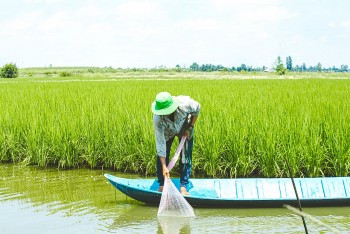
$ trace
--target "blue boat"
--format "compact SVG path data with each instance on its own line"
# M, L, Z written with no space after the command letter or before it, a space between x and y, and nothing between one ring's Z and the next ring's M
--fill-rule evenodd
M290 178L250 178L228 179L195 179L190 179L187 189L190 195L185 197L188 202L193 206L220 207L280 207L286 204L296 206L296 196L293 187L292 182ZM350 206L350 177L323 177L319 178L294 178L299 198L302 206ZM113 186L128 196L134 199L148 204L159 205L161 193L157 191L159 187L158 183L156 179L129 179L117 177L105 173L105 176ZM178 189L180 185L179 179L171 179Z

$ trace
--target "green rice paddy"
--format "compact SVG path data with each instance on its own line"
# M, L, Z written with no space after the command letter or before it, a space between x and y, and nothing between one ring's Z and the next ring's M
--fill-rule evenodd
M45 167L71 168L84 167L98 168L102 167L114 169L121 172L132 172L154 176L156 151L150 105L158 92L167 91L174 95L189 95L201 104L201 112L195 128L195 143L193 155L193 176L228 177L278 177L289 176L285 159L289 162L294 176L308 177L325 176L350 176L350 79L248 79L218 79L194 77L188 77L184 74L177 74L177 78L168 79L132 78L107 78L103 76L60 78L24 78L0 80L0 161ZM174 153L177 144L172 147Z

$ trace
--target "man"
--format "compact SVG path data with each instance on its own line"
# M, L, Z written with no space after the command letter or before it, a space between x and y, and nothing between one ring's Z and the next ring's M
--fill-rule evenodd
M153 119L155 134L157 154L157 176L159 184L159 191L162 192L164 184L164 179L165 177L169 178L170 176L167 166L169 162L170 151L172 143L176 135L180 140L183 135L187 137L182 151L179 165L180 169L180 192L184 195L189 195L186 187L191 173L192 165L192 155L193 141L194 127L200 111L200 104L188 96L172 96L167 92L158 93L155 100L152 104L152 112L155 114Z

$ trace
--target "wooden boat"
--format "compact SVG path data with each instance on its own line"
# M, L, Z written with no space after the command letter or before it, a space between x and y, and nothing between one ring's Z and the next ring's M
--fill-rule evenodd
M187 187L190 196L185 196L186 200L193 206L232 207L280 207L284 204L297 206L295 192L290 178L241 178L239 179L191 179ZM323 177L321 178L294 178L296 187L302 206L346 206L350 205L350 177ZM150 204L159 205L161 193L157 191L159 187L158 183L156 179L128 179L116 177L112 175L104 174L110 183L123 193L132 198L145 203ZM179 179L171 179L178 189L180 185Z

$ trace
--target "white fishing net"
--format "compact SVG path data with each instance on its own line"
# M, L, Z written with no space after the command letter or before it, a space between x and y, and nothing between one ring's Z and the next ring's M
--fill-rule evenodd
M184 135L181 140L177 149L174 156L170 162L169 163L167 167L170 172L171 170L175 165L181 152L183 152L183 156L184 155L184 151L181 151L184 146L186 138ZM183 163L185 163L184 161Z
M195 217L194 211L192 207L186 200L173 183L169 178L165 178L164 186L162 194L158 211L158 216L163 216L184 217Z

